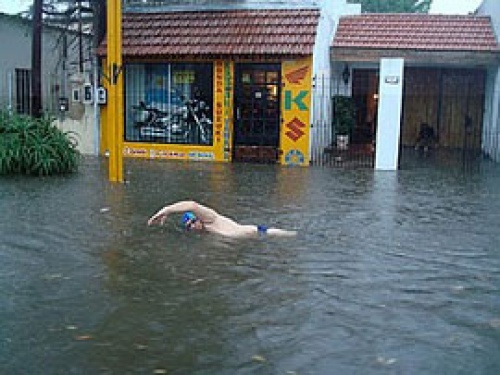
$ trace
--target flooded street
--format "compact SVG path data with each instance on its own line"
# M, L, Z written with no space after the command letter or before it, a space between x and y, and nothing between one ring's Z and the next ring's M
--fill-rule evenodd
M468 171L445 165L421 168L415 163L397 173L321 168L290 168L268 165L169 162L126 160L126 185L108 183L106 161L88 157L76 175L52 178L0 177L0 322L0 372L8 374L260 374L309 375L354 374L499 374L500 366L500 166L486 164ZM147 227L147 218L165 204L182 199L196 199L241 222L299 230L297 238L261 238L238 241L185 232L179 225L180 215L172 216L163 227Z

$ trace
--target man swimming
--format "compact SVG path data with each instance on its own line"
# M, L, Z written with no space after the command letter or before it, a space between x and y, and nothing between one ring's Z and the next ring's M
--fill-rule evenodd
M297 232L274 228L270 228L260 225L242 225L229 218L218 213L214 210L208 207L202 205L194 201L180 201L175 203L165 206L152 216L148 221L148 225L152 225L157 223L163 224L168 216L173 213L179 213L183 212L182 222L186 230L198 231L199 232L204 231L228 237L238 238L247 237L253 237L262 234L277 236L294 236Z

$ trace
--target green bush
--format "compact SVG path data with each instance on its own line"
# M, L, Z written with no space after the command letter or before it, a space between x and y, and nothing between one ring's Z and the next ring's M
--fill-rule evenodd
M52 124L52 118L34 118L24 115L10 114L4 111L0 111L0 175L15 174L40 175L38 176L69 173L76 171L80 160L80 154L76 147L76 140L70 132L63 132Z
M354 103L353 97L339 96L335 96L333 104L334 104L334 121L336 134L341 135L350 135L355 124L356 109Z

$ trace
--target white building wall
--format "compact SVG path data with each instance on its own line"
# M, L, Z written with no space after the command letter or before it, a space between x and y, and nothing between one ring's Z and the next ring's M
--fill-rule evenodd
M404 60L396 58L388 59L381 59L379 85L380 98L378 108L378 123L376 139L377 149L375 163L376 170L383 170L394 171L398 169L399 152L400 144L401 116L402 111L404 76Z
M142 0L124 0L124 8L127 10L164 11L194 10L205 9L215 10L238 9L249 9L304 8L317 7L324 0L159 0L149 4L146 3Z
M96 154L97 150L95 146L97 136L94 111L92 105L85 105L80 102L69 101L69 111L64 114L59 114L58 97L70 97L71 91L74 87L90 80L89 74L85 74L75 82L71 80L78 72L78 58L76 44L77 39L74 34L68 36L70 46L66 63L63 60L63 46L60 30L53 27L44 27L42 37L42 100L44 112L57 116L56 125L65 131L73 131L78 141L78 149L85 154ZM19 17L0 13L0 62L0 109L16 110L16 88L15 73L16 69L31 70L32 26L31 22ZM84 38L86 56L88 60L88 46L91 38ZM90 64L86 61L84 69L90 69Z
M500 1L496 0L483 0L482 4L478 7L477 14L480 15L487 15L491 16L494 29L498 38L500 35Z
M15 106L14 90L15 86L15 69L31 70L31 54L32 36L31 23L16 16L12 16L0 14L0 47L2 51L0 54L0 106L3 108L10 106ZM58 82L54 80L62 50L58 48L56 35L46 30L42 36L42 91L45 109L49 109L54 103L49 102L48 94L55 89L56 91Z
M341 75L332 65L330 53L330 48L339 20L342 15L357 14L361 13L361 6L356 4L347 4L346 0L321 0L320 3L321 14L318 26L313 54L313 83L314 87L312 97L311 122L312 125L310 143L310 156L320 155L326 147L332 144L332 123L333 117L332 100L332 96L336 91L340 83L338 80ZM346 91L346 95L350 95L350 90Z
M85 155L96 155L95 142L94 114L92 106L86 105L84 111L79 119L75 120L68 116L69 117L60 118L55 121L55 125L63 131L71 133L69 134L77 140L77 147L80 152Z
M489 69L488 68L485 101L485 108L483 128L483 145L482 143L483 152L494 160L500 163L500 65ZM484 0L476 12L480 15L486 15L491 17L492 22L497 39L500 43L500 1L496 0Z
M97 120L95 116L96 112L92 103L83 103L83 85L91 83L91 77L89 73L73 73L68 80L68 87L69 105L68 112L60 113L54 124L64 132L70 132L77 142L78 149L82 154L91 155L98 155L99 150L98 138L100 134ZM79 100L74 100L72 93L75 89L79 94Z

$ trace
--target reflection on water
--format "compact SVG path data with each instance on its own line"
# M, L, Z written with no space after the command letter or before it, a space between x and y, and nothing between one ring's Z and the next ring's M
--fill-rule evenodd
M359 170L350 171L240 164L172 163L127 160L127 185L108 184L105 162L88 158L79 175L55 178L0 178L0 290L0 366L5 373L38 373L41 367L49 374L131 373L206 374L458 374L497 374L500 370L500 255L498 250L500 211L500 168L488 165L468 173L450 168L411 168L394 173ZM175 215L162 227L146 227L147 218L165 203L188 198L199 200L244 223L264 224L300 230L297 239L262 238L240 241L183 232Z

